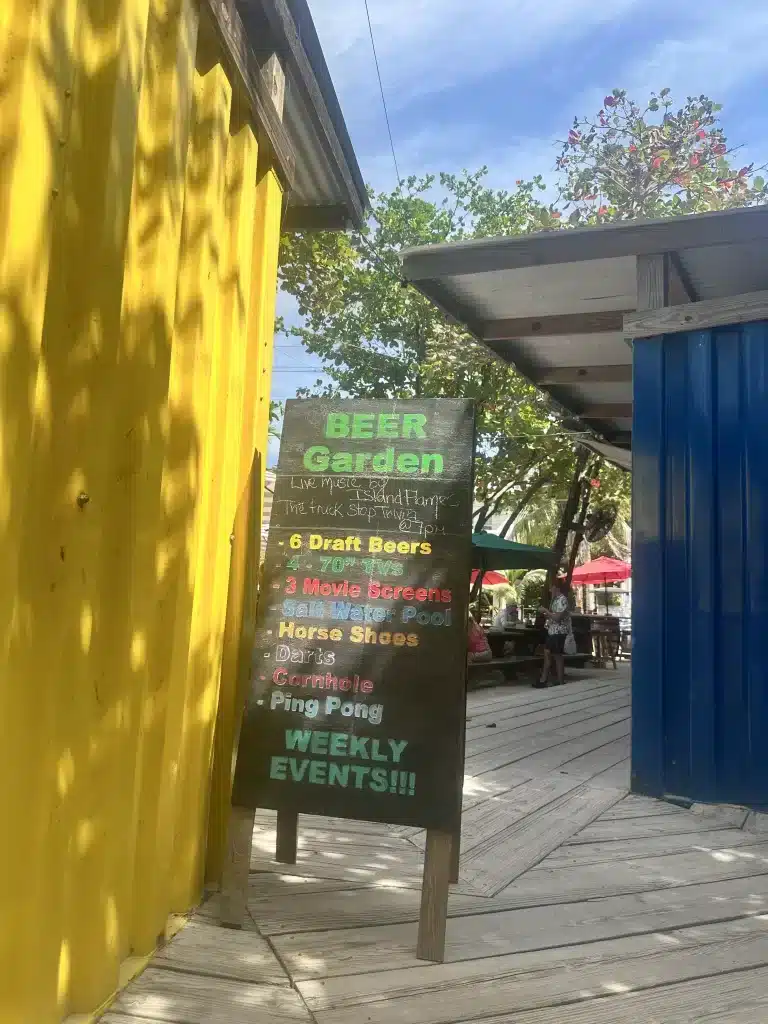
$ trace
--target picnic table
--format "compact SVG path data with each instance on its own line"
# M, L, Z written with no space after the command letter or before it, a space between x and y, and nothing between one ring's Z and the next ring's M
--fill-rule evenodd
M514 644L514 654L521 656L530 656L534 654L537 647L544 643L544 631L535 627L527 627L523 625L504 629L489 629L486 634L494 659L503 657L505 643L510 643Z

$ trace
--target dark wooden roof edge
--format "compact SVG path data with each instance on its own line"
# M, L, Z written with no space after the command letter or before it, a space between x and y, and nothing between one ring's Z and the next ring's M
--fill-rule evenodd
M233 85L243 97L250 110L252 120L262 143L266 142L271 152L276 171L285 189L289 191L293 187L295 167L295 154L288 135L276 109L255 54L250 44L241 17L229 0L202 0L201 8L217 38L234 79Z
M362 226L368 206L367 193L305 0L294 0L298 10L305 13L301 40L286 0L258 0L268 21L275 51L291 66L286 70L302 93L304 104L333 171L343 202L333 209L344 210L344 216L329 217L327 231ZM225 61L233 78L233 85L250 110L251 118L262 145L266 143L283 186L289 194L294 189L296 157L288 126L281 120L245 26L234 0L201 0L201 8L225 55ZM305 212L315 208L310 206L297 206L291 222L299 225ZM320 71L321 85L317 80L313 64Z

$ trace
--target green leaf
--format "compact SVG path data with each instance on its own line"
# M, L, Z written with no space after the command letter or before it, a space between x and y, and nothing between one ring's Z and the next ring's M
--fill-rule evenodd
M753 180L753 187L758 190L763 190L765 186L765 180L762 176L758 175Z

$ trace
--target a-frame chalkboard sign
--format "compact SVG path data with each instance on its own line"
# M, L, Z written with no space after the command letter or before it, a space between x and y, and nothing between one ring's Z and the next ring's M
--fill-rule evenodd
M470 576L474 413L471 401L448 399L375 401L313 399L287 402L264 569L251 683L240 736L232 799L233 808L222 907L223 924L241 924L255 808L278 810L277 860L295 862L298 813L418 826L428 830L417 955L430 961L443 959L449 880L457 880L465 719L467 611Z

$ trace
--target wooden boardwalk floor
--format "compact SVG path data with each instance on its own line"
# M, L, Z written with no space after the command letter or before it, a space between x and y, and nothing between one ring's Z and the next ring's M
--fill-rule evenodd
M119 998L104 1024L213 1024L294 1021L321 1024L616 1024L641 1021L645 1024L759 1024L768 1018L768 842L737 827L725 811L703 815L629 794L629 668L578 674L564 687L540 691L518 685L470 694L460 882L452 888L445 965L429 965L415 958L424 834L415 830L301 816L299 863L289 868L274 863L274 815L260 813L255 830L247 930L236 932L218 928L215 896Z

